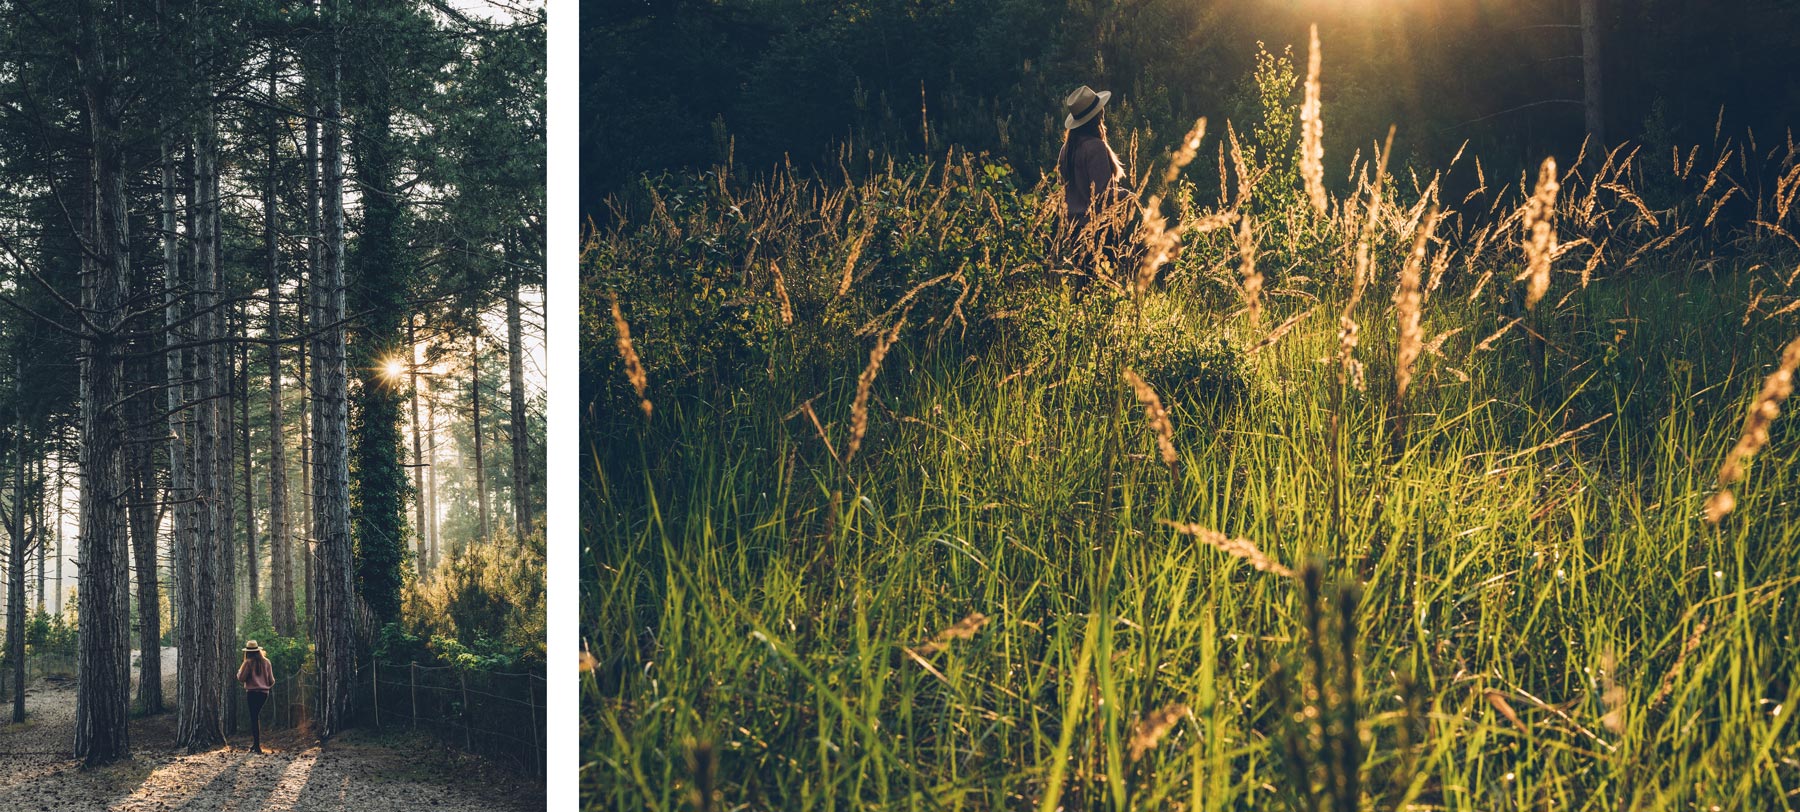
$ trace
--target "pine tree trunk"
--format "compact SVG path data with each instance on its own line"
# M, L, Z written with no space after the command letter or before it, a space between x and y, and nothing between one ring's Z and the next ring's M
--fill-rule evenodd
M507 313L509 383L510 397L512 496L515 524L520 540L533 534L532 491L530 444L530 433L526 424L526 403L524 387L521 303L521 275L508 250L505 255L508 280Z
M293 564L287 515L287 472L285 427L282 397L281 334L281 286L277 237L277 162L278 134L275 115L272 108L267 114L267 172L263 194L264 226L264 245L268 291L267 321L270 418L270 477L269 528L271 619L275 631L282 636L294 636L296 632L293 586ZM276 64L272 58L269 71L269 98L277 98Z
M410 314L407 319L409 368L411 396L411 410L413 481L416 547L416 567L421 580L429 573L428 544L428 529L425 512L426 491L423 481L426 465L422 457L422 447L417 337L416 332L416 317Z
M255 493L250 424L250 363L248 343L241 343L239 349L237 396L239 408L238 433L238 445L242 459L242 484L246 541L246 574L248 590L248 606L260 601L259 555L254 498ZM249 333L247 307L240 305L240 331L245 335Z
M48 553L47 535L45 526L47 518L47 504L46 493L48 484L47 473L47 453L37 458L37 473L34 485L34 506L33 516L37 555L37 577L38 591L35 611L42 614L45 610L46 588L46 561Z
M129 259L126 176L121 123L123 106L108 70L115 60L101 43L99 10L93 0L80 1L77 63L85 106L89 153L87 188L92 197L86 231L92 272L83 276L82 303L97 331L82 337L79 380L80 408L81 505L78 674L74 755L92 767L129 756L130 659L129 655L128 554L126 549L122 443L126 433L121 411L114 406L122 399L123 349L115 331L121 328L126 309Z
M1605 109L1603 87L1602 53L1599 6L1601 0L1580 0L1585 126L1587 135L1592 140L1590 154L1605 154L1608 145L1605 139Z
M232 407L235 387L234 360L231 341L235 333L229 310L221 306L217 314L217 340L212 346L220 386L216 401L219 434L216 444L218 480L219 536L217 547L218 587L217 619L220 678L220 703L223 727L227 734L236 733L238 703L234 701L237 688L234 679L229 678L239 647L236 631L238 612L235 479L235 413ZM229 298L223 288L224 277L219 222L219 176L216 146L209 161L213 188L208 211L213 237L215 274L221 283L215 303L221 303Z
M161 185L160 225L164 271L166 408L168 425L167 451L169 475L168 497L171 504L171 564L174 595L171 604L171 620L177 643L177 735L179 739L196 712L194 625L190 613L196 589L191 563L196 542L193 471L191 446L192 411L185 406L192 390L189 371L194 353L181 346L190 328L179 327L185 316L184 299L191 287L182 270L180 239L177 235L177 199L180 177L175 152L166 129L159 142ZM61 498L59 493L59 547Z
M313 475L314 463L313 412L316 407L316 396L309 373L310 344L315 336L297 346L297 379L301 394L298 410L301 424L302 527L305 534L298 551L302 560L306 615L309 627L318 616L314 584L317 553L314 504L317 497ZM322 272L324 229L321 208L321 187L318 119L320 111L315 87L309 89L307 108L305 157L308 190L307 217L308 250L307 271L297 294L303 309L302 323L310 329L318 326L318 314L313 309L313 292Z
M439 507L436 488L437 484L436 463L438 458L437 449L437 426L435 404L435 399L427 397L428 462L427 483L429 491L428 500L429 548L428 557L428 568L435 572L441 553L441 543L439 521Z
M55 572L56 592L54 610L57 617L62 617L65 609L64 603L66 594L63 584L63 566L65 555L63 541L62 526L64 519L65 475L63 458L59 456L57 467L56 525L54 529L56 544L56 559Z
M155 375L160 372L152 362L151 347L134 343L135 358L129 366L133 371L130 381L132 391L127 406L133 437L125 451L129 498L128 513L137 586L139 673L138 708L145 713L160 713L164 707L161 674L161 648L160 588L158 572L158 486L153 458L158 436L167 432L158 432L154 399ZM133 299L153 302L155 293L149 273L140 267L134 270Z
M314 427L317 432L314 477L314 534L317 551L313 588L317 610L312 623L318 670L316 724L325 739L349 727L356 679L355 622L353 585L354 567L349 515L347 373L344 320L345 308L343 182L341 104L341 19L339 3L333 2L327 17L327 58L321 67L323 108L321 207L323 223L320 275L312 285L314 380Z
M489 539L488 502L483 453L480 387L480 336L477 332L471 357L472 430L479 525L479 542L486 543Z
M8 577L10 586L7 597L6 658L12 667L13 707L12 721L19 724L25 722L25 615L26 591L24 583L25 565L29 542L25 525L26 506L25 483L26 428L21 409L15 405L14 461L15 465L9 533ZM15 356L15 398L22 403L23 354Z
M215 250L217 201L213 197L213 156L216 149L216 123L212 104L203 105L193 140L191 190L188 207L192 252L196 339L205 343L189 352L194 362L193 482L195 523L194 542L189 553L188 570L194 583L183 603L184 650L179 652L182 669L177 743L192 753L224 743L222 708L224 667L221 624L222 597L229 595L220 567L222 542L220 523L219 445L220 423L218 368L219 317L214 310L220 283ZM210 97L210 89L202 89L202 96Z

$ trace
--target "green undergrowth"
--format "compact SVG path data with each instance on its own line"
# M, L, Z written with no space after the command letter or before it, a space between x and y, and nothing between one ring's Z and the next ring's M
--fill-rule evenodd
M1771 322L1739 323L1757 272L1667 273L1592 283L1533 327L1546 340L1540 365L1529 333L1516 329L1477 349L1507 319L1446 292L1426 300L1424 335L1439 342L1400 411L1392 401L1392 314L1385 301L1360 306L1367 390L1346 389L1335 435L1337 303L1325 302L1281 341L1253 352L1246 316L1187 307L1179 290L1151 293L1141 307L1047 286L1037 314L980 353L901 342L879 373L862 453L840 465L798 405L809 401L840 456L860 363L823 379L782 379L659 399L649 422L635 412L589 423L582 631L599 664L584 680L584 791L592 808L681 808L708 786L731 808L1299 808L1348 790L1363 808L1544 809L1775 808L1800 784L1800 740L1790 729L1797 655L1790 636L1800 545L1791 519L1796 447L1782 422L1740 489L1738 510L1715 530L1700 512L1749 402L1789 335ZM1180 464L1165 467L1119 368L1131 363L1166 394ZM1321 586L1259 570L1160 523L1198 523L1253 542L1279 564L1319 572ZM1188 709L1137 759L1131 743L1153 713ZM968 636L939 634L977 612L988 621ZM1278 305L1264 322L1303 312Z

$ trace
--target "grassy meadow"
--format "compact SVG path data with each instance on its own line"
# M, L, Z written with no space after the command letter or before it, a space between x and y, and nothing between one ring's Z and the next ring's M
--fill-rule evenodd
M1142 217L1117 255L1095 259L1058 242L1055 185L956 149L929 160L879 159L835 173L653 178L613 202L618 216L584 246L583 791L589 809L1786 809L1800 790L1794 628L1800 557L1793 493L1800 444L1788 418L1745 422L1784 398L1783 346L1800 334L1792 203L1800 178L1793 147L1735 141L1658 151L1631 145L1506 179L1466 155L1444 169L1327 155L1323 182L1308 155L1309 127L1248 136L1215 123L1168 154L1129 156ZM1707 518L1733 447L1749 452L1731 511Z

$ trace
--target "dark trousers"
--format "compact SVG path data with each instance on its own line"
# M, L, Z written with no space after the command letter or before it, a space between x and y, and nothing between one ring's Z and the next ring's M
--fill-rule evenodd
M253 747L260 749L260 713L269 696L269 691L247 691L246 695L250 716L251 727L253 736Z

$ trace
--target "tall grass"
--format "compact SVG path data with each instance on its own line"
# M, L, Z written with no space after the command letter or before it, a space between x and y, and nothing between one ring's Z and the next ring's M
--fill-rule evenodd
M1763 405L1796 325L1791 224L1796 155L1763 155L1775 195L1761 194L1744 147L1719 145L1742 171L1703 176L1682 153L1666 168L1625 147L1494 190L1478 160L1452 167L1481 181L1458 205L1442 200L1448 174L1410 184L1386 171L1386 148L1320 213L1308 188L1258 187L1253 156L1236 157L1240 191L1207 208L1188 187L1162 197L1181 242L1146 286L1137 256L1117 268L1068 265L1055 234L1054 190L964 154L831 183L783 173L756 185L652 183L620 210L654 213L590 240L582 631L595 659L583 677L584 795L590 808L919 809L1782 809L1800 786L1793 628L1800 540L1791 488L1800 451L1781 421L1756 425L1756 467L1719 474ZM636 362L619 360L606 290L630 312ZM655 417L638 414L633 362L657 385ZM1705 504L1723 481L1736 509L1709 524ZM1246 267L1259 275L1258 319L1242 294Z

